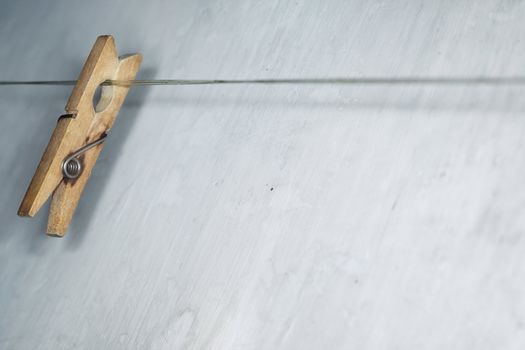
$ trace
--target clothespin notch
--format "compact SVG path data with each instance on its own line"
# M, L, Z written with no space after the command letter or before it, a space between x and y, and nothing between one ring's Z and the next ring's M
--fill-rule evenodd
M96 89L107 80L118 80L127 81L134 80L143 57L139 54L118 57L113 37L109 35L98 36L87 59L65 108L66 114L60 117L24 197L18 211L19 216L34 216L48 199L52 196L47 228L48 235L60 237L65 235L88 179L102 149L107 133L112 126L129 90L130 86L102 86L100 99L96 106L92 105Z

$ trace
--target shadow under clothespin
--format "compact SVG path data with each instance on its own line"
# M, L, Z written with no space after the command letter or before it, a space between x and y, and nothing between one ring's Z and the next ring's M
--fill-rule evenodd
M100 153L106 136L112 126L129 90L129 86L102 86L100 101L93 107L93 97L97 88L106 80L134 80L143 57L138 54L118 57L113 37L108 35L98 37L87 59L65 108L66 114L60 118L19 208L18 216L34 216L51 195L52 197L47 229L48 235L60 237L64 236L71 221L83 190Z

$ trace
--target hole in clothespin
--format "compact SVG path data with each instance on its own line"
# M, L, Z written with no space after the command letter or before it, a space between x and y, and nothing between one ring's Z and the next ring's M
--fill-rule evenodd
M96 89L93 98L93 105L96 113L102 112L110 103L112 99L113 93L113 86L107 85L99 85Z

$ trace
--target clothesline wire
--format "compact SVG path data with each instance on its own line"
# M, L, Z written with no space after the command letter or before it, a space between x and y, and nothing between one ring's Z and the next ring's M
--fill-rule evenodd
M189 85L224 85L247 84L277 85L281 84L286 85L525 85L525 76L509 76L505 77L475 76L456 77L452 76L446 77L408 77L346 77L324 78L295 78L273 79L154 79L132 80L106 80L100 85L107 86L122 86L126 87L135 86L153 86L158 85L162 86ZM75 85L77 80L30 80L22 81L10 80L0 81L0 86L25 85L53 85L57 86L64 85Z

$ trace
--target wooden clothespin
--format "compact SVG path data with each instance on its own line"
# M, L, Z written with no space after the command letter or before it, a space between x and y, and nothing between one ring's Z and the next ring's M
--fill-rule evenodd
M65 108L66 114L60 117L45 151L20 206L18 216L34 216L52 194L52 198L48 222L47 233L52 236L62 237L66 232L84 188L103 146L103 142L117 115L129 90L129 86L102 86L100 101L93 107L93 98L97 87L106 80L134 80L143 57L139 54L118 57L113 37L108 35L98 37L87 59Z

